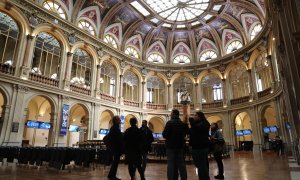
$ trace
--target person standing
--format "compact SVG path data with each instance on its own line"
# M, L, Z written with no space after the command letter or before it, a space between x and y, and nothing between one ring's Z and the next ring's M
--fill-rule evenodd
M126 130L124 134L125 150L125 160L127 164L128 162L128 168L131 179L132 180L136 179L135 178L135 174L137 168L140 175L141 179L141 180L145 180L144 173L144 172L142 168L142 136L140 131L137 126L137 120L136 118L132 118L131 117L130 122L131 127Z
M224 179L224 168L222 160L223 147L225 143L224 138L221 131L218 126L217 123L212 123L211 126L211 140L214 145L213 155L216 162L217 162L218 170L218 175L214 177L216 178L214 179Z
M112 118L113 124L113 125L110 129L110 131L107 136L107 140L110 147L108 148L112 150L111 151L113 155L113 159L111 167L109 172L108 177L111 180L120 180L120 179L116 177L117 169L118 169L118 165L120 161L120 157L122 154L124 150L123 134L121 133L120 128L120 123L121 121L119 116L115 116Z
M145 120L142 121L142 125L140 129L140 130L142 137L142 167L144 172L145 172L147 160L147 156L149 151L151 151L151 145L154 140L152 132L148 127L147 125L147 121Z
M190 133L190 144L192 147L192 155L194 162L194 163L197 168L197 169L199 180L208 180L210 179L209 174L208 157L209 145L209 133L210 125L206 118L205 117L203 112L198 111L194 117L195 118L189 118L190 126L191 124Z
M171 119L172 120L168 121L162 134L166 141L167 163L168 164L167 171L167 176L168 180L173 180L178 179L178 171L179 169L179 173L182 180L186 180L187 178L187 173L186 169L184 153L185 145L185 138L188 132L188 127L187 123L182 122L180 118L179 117L179 112L177 109L173 109L171 113Z

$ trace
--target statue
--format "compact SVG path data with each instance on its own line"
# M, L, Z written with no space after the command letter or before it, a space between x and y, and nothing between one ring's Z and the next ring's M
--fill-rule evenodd
M187 90L187 88L184 88L180 95L180 100L181 104L186 105L191 103L191 99L190 94Z

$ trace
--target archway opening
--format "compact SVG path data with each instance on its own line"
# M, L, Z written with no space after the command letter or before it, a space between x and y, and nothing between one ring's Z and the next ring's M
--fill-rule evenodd
M6 101L4 97L4 93L3 95L0 89L0 136L1 134L3 125L4 119L5 121L4 116L4 110L6 103Z
M148 125L150 130L152 131L155 139L161 139L162 137L162 133L164 129L165 125L163 120L159 117L152 117L149 121Z
M220 130L221 129L222 131L223 127L223 124L222 119L218 116L211 116L206 119L208 120L210 124L214 123L218 123L217 124Z
M264 109L263 110L261 114L261 121L263 134L264 142L263 140L266 149L270 149L270 143L269 145L270 139L274 139L279 133L278 132L278 126L277 121L278 123L276 116L275 109L271 106L269 106Z
M88 136L88 121L89 119L88 114L88 110L81 104L77 104L73 105L70 111L69 120L69 124L68 139L67 143L69 147L75 146L79 144L79 143L87 140Z
M23 139L22 144L24 146L32 146L36 147L38 146L43 147L47 145L51 145L51 141L53 128L53 123L54 107L52 103L48 98L41 96L36 96L32 98L28 104L27 109L26 124L24 127Z
M129 114L125 116L123 129L122 129L124 133L126 130L127 129L130 127L130 119L134 117L137 118L131 114ZM138 122L139 124L139 119Z
M102 112L99 120L99 130L100 138L102 141L103 137L109 132L106 130L109 130L113 124L112 121L112 119L114 115L111 111L107 110L106 110Z
M250 117L248 113L246 112L240 112L235 118L235 133L234 131L236 142L237 147L241 150L252 150L253 146L252 133L252 126Z

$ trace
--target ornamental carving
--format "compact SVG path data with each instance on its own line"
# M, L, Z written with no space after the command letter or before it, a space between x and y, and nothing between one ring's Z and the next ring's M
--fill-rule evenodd
M26 86L22 85L17 85L17 88L18 92L22 92L26 93L31 89Z

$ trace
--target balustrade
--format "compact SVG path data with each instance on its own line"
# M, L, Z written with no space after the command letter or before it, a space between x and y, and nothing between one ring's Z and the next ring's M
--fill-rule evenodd
M0 72L3 73L13 75L15 70L15 67L11 66L7 64L4 64L0 63Z
M59 81L55 79L50 78L45 76L33 73L30 73L29 75L29 79L36 82L52 86L57 87L58 87Z
M139 103L134 101L126 100L124 98L124 105L136 107L139 107Z
M91 90L87 89L83 87L72 84L70 86L70 90L74 92L75 92L87 95L91 95Z

